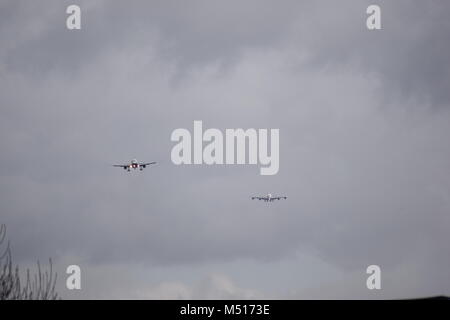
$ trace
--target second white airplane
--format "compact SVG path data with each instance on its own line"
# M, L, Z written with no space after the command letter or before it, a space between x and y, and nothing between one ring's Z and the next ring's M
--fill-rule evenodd
M258 200L262 200L266 202L272 202L276 200L288 199L287 198L286 196L271 196L273 195L269 193L267 196L254 196L253 195L252 200L256 199Z
M156 162L144 163L140 163L135 159L131 160L131 163L127 164L119 165L112 165L115 167L121 167L129 172L132 170L130 169L138 169L141 171L146 168L146 166L154 164L156 164Z

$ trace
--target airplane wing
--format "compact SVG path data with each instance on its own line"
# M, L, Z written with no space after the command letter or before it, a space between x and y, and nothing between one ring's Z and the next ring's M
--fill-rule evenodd
M144 168L148 165L156 164L156 162L152 162L148 163L139 163L139 167L140 166Z
M113 165L114 167L118 167L125 168L129 167L129 165Z
M287 197L283 196L279 197L272 197L272 199L276 200L287 199Z
M265 197L261 197L255 196L251 198L253 199L252 200L256 199L259 200L266 200L269 198Z

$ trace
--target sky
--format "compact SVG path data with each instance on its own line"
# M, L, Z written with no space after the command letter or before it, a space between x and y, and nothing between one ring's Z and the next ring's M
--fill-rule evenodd
M217 1L111 1L0 0L0 222L7 226L14 261L24 270L51 257L58 274L58 292L65 299L388 299L450 295L450 145L447 140L450 135L450 3L446 1L321 1ZM173 165L171 133L180 127L193 131L193 121L202 120L204 128L280 129L280 169L276 175L261 176L256 165ZM81 290L68 290L65 285L67 266L75 264L81 266ZM135 159L159 164L131 174L110 165ZM66 29L66 8L73 3L81 7L81 30ZM381 290L366 289L366 267L374 264L381 267ZM368 30L366 8L371 4L380 5L382 30ZM249 198L269 193L288 196L287 200L266 204Z

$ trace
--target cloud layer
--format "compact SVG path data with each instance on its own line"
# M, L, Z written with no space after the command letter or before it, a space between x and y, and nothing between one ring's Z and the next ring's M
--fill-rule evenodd
M112 271L118 282L134 284L113 297L171 298L250 297L408 297L449 293L448 269L450 164L449 126L450 114L448 47L450 5L443 1L421 3L380 1L383 30L372 32L365 28L367 1L343 1L337 8L328 1L246 1L242 2L192 1L188 5L173 1L136 1L125 3L81 1L82 31L65 30L66 3L58 1L7 1L0 5L0 184L1 222L7 223L16 261L23 264L52 255L63 274L67 264L81 264L89 279L81 293L64 292L69 297L107 297L107 280ZM170 162L171 132L178 127L192 130L193 120L202 120L205 128L280 128L280 171L275 177L260 176L257 166L175 166ZM380 265L387 280L380 294L365 292L365 268L372 263ZM159 163L140 174L127 174L109 165L135 158ZM289 200L268 205L250 201L250 196L269 192L287 195Z

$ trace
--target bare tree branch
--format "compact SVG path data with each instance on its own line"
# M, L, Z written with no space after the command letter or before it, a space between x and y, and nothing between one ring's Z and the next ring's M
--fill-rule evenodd
M49 259L49 269L44 272L42 271L39 260L37 263L37 267L38 271L31 278L29 268L26 272L26 280L23 286L20 280L19 266L13 268L11 251L9 242L7 242L4 249L1 249L6 240L6 226L2 224L0 227L0 300L53 300L58 299L58 295L55 289L57 277L57 274L53 272L52 261L53 260Z

